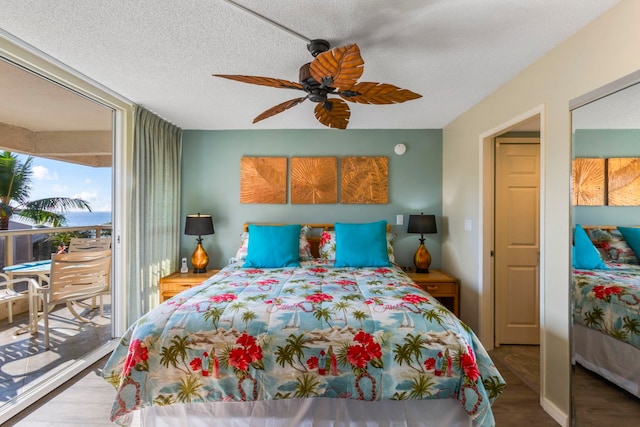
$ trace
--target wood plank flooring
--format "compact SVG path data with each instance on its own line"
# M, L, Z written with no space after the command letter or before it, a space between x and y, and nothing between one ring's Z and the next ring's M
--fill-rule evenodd
M28 427L37 427L114 426L108 421L115 392L113 388L100 377L100 371L106 362L104 358L86 370L42 401L10 420L5 426ZM558 425L539 405L539 396L535 389L538 375L536 371L539 365L536 359L536 348L517 349L519 346L504 346L489 353L508 384L505 391L494 404L493 410L497 426L519 426L554 427ZM577 426L611 426L622 427L638 425L640 417L640 402L599 377L579 368L575 385L589 401L581 399L577 408L579 413ZM529 371L530 375L523 375L523 371Z

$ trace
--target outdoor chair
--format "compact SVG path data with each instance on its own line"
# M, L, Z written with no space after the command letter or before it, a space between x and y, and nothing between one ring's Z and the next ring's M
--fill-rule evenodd
M96 308L95 304L89 305L82 301L96 297L100 297L100 315L104 316L102 300L102 296L110 293L111 250L105 251L84 251L53 255L49 275L39 274L39 283L33 282L29 285L30 309L34 311L33 321L30 326L32 334L36 334L40 318L44 318L45 348L49 350L49 314L56 305L65 303L73 316L83 322L91 321L81 316L76 311L75 306L86 308ZM42 313L38 312L38 300L42 301Z
M28 283L32 280L35 284L35 280L25 277L16 279L12 279L7 275L3 273L0 273L0 277L2 280L0 283L0 303L7 303L7 308L8 322L10 325L13 321L13 302L15 301L28 299ZM19 283L25 283L24 287L24 291L18 291L13 286Z
M81 238L71 237L68 250L69 252L90 251L98 251L107 250L111 248L111 237L103 238Z

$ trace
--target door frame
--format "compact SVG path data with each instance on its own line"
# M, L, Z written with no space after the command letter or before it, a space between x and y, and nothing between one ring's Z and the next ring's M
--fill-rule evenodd
M478 301L479 319L479 333L482 343L487 350L492 350L494 346L495 318L495 292L494 285L495 273L492 252L495 248L494 233L495 169L495 137L515 129L523 123L538 117L540 133L540 264L540 377L541 402L544 397L546 368L544 363L545 341L543 332L545 328L544 305L545 286L544 282L545 260L545 223L544 216L546 200L544 196L545 192L545 177L544 173L546 145L545 132L545 110L544 105L538 105L530 110L516 116L509 120L498 125L479 135L479 190L480 196L479 217L481 226L479 240L480 263L478 276L481 280L480 297Z
M113 109L112 184L112 242L113 260L112 283L117 284L128 283L128 247L122 242L127 242L130 226L125 213L129 211L129 189L131 185L131 167L133 131L133 121L134 103L83 75L61 62L0 29L0 56L17 65L103 105ZM6 421L39 400L112 351L118 342L116 338L90 352L55 375L23 392L20 396L3 405L0 411L0 424ZM117 338L123 334L127 326L126 311L126 291L123 286L114 285L112 289L112 335Z

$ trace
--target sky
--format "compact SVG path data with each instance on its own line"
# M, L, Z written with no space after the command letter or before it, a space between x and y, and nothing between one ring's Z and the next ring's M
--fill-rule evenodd
M81 198L89 203L93 211L111 211L111 168L99 168L86 166L36 157L33 157L32 165L33 177L29 200L35 200L52 197L58 197ZM18 157L23 163L28 157L17 153Z

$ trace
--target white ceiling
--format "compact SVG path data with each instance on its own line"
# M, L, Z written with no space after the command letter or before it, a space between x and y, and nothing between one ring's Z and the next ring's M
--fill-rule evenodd
M0 0L0 30L33 46L135 103L141 104L184 129L276 129L325 128L314 119L310 101L254 125L251 120L265 109L303 94L297 91L250 85L213 77L212 73L257 75L297 81L298 67L312 59L302 39L223 0ZM351 105L350 129L369 128L442 128L571 35L615 4L618 0L481 0L322 0L236 0L240 4L308 39L327 38L334 47L357 42L366 63L361 81L385 82L417 92L424 97L398 105ZM22 125L17 111L7 112L7 106L18 105L31 96L26 88L11 91L12 84L0 84L0 122ZM24 127L43 128L76 119L76 127L88 126L91 117L68 115L63 118L33 123L24 121ZM60 110L73 111L72 100L59 101ZM63 112L53 108L47 114Z

